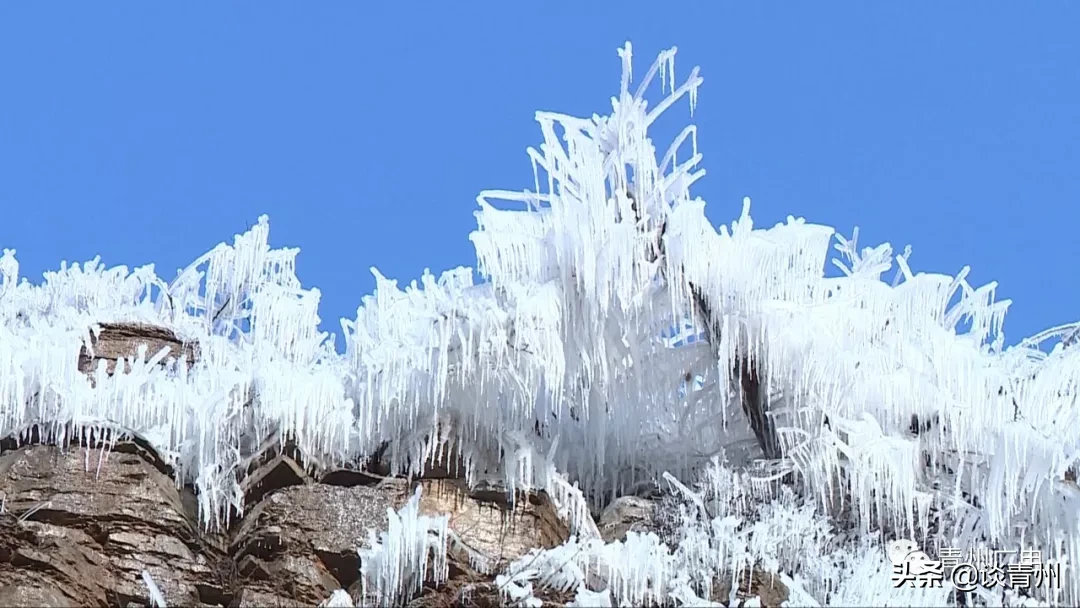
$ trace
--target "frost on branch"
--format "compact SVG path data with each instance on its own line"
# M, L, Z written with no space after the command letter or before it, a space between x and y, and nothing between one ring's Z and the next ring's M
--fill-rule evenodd
M505 573L508 598L529 604L528 585L552 585L577 592L580 602L713 602L713 579L762 571L786 581L793 601L835 604L960 601L953 590L890 589L883 539L913 538L932 556L938 547L1035 549L1070 572L1060 593L1044 588L1025 593L1056 604L1080 601L1078 503L1080 349L1071 348L1077 325L1060 326L1006 349L1001 326L1008 302L994 300L995 285L971 286L966 267L955 276L913 272L910 249L898 254L887 244L867 248L798 217L769 228L754 227L747 198L730 225L711 226L691 188L704 174L694 126L658 149L648 132L658 115L684 100L693 109L702 80L695 68L684 81L675 78L674 49L664 52L641 80L634 81L629 44L620 50L624 74L608 115L585 118L537 112L543 143L527 151L536 174L529 191L487 190L480 194L474 243L481 284L466 267L423 277L404 288L375 271L377 289L342 326L346 348L340 356L317 328L319 291L303 289L295 273L295 250L269 248L267 220L208 252L166 284L148 267L104 269L97 260L48 273L39 287L20 281L13 251L0 259L0 433L11 436L39 424L49 439L99 441L123 431L143 435L175 465L179 481L195 483L205 526L221 526L244 507L239 480L259 446L289 437L315 462L354 467L379 454L394 473L419 474L426 464L459 457L470 485L493 478L510 492L546 490L577 538ZM90 381L78 370L78 353L106 323L156 324L199 346L199 360L186 366L163 352L141 352L111 377L103 370ZM670 492L680 519L667 537L639 535L608 545L599 540L590 514L621 494ZM370 560L380 597L402 598L414 587L422 525L404 515ZM968 604L1029 601L1015 596L967 595ZM825 277L826 263L837 265L844 276ZM438 565L440 546L422 549ZM1039 348L1049 338L1063 341L1051 351Z

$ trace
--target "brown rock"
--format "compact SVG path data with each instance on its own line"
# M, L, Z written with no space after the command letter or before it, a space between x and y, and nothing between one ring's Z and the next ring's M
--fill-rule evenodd
M171 479L147 460L135 453L113 451L97 466L101 450L72 447L65 451L50 446L32 445L0 455L0 492L5 498L5 514L0 516L0 605L81 605L111 606L150 601L140 573L147 569L164 595L175 605L194 605L223 594L212 554L207 551L185 514L176 488Z
M84 344L79 354L78 369L84 373L93 374L100 360L106 361L108 374L113 374L119 358L136 356L139 345L143 344L147 346L146 357L151 357L163 348L169 348L169 353L166 358L186 359L189 369L198 359L198 344L185 343L172 331L166 328L150 325L134 323L102 323L100 332L97 337L92 338L93 357Z
M423 488L420 505L421 512L427 514L449 513L450 527L464 543L487 562L490 568L499 568L520 557L533 548L550 548L565 542L569 536L569 530L561 521L549 499L542 493L520 497L512 506L506 491L496 487L468 490L463 480L440 479L421 481Z
M172 470L142 438L120 442L107 454L96 447L60 447L40 444L51 435L33 426L20 435L21 444L8 437L0 440L0 606L147 606L151 600L141 573L148 572L170 606L278 606L317 605L344 587L355 599L360 596L359 548L367 543L369 532L386 530L388 509L400 509L413 492L406 481L354 470L327 471L323 464L304 457L292 439L269 436L239 473L247 511L229 530L210 532L199 528L196 497L191 487L177 489ZM502 605L493 572L473 570L470 557L481 556L491 569L501 568L534 547L552 547L567 540L568 529L544 494L521 495L511 504L505 491L496 487L468 489L459 477L460 459L453 451L438 463L425 465L421 509L426 514L449 513L451 527L471 552L450 555L450 580L438 589L429 583L410 606ZM101 333L79 353L79 370L92 375L101 360L111 374L120 359L134 355L144 343L149 357L163 348L192 365L198 356L197 344L186 344L169 329L130 323L101 324Z
M270 592L261 591L251 588L245 588L240 591L237 598L236 606L239 608L294 608L300 604L297 600Z
M275 594L306 604L314 605L327 599L336 589L347 588L359 579L359 558L356 550L366 542L369 529L385 530L388 522L387 510L400 508L405 500L406 483L400 480L388 480L378 487L345 487L316 484L292 486L272 492L246 515L236 531L230 552L245 580L242 584L245 591Z
M775 576L755 567L751 571L740 573L737 578L736 600L738 605L744 600L755 596L759 598L763 608L779 608L788 598L789 592L786 586ZM712 589L712 600L728 605L731 590L734 578L731 573L725 573L715 580Z
M625 539L627 532L632 531L640 533L655 532L658 528L654 516L656 507L653 502L634 496L624 496L616 499L604 509L597 525L602 539L606 542Z

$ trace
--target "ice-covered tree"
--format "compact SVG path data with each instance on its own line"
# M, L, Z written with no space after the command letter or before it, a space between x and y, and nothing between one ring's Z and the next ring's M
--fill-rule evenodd
M909 249L897 255L887 243L871 249L797 217L767 229L754 228L746 199L736 220L714 229L691 190L704 173L693 125L661 148L648 136L654 120L683 100L693 109L702 80L697 69L677 80L672 49L663 53L635 86L629 44L620 50L622 79L608 115L585 118L537 112L543 143L527 150L536 178L531 190L481 192L473 241L481 283L467 267L424 277L403 289L376 271L377 289L343 325L345 353L334 352L332 338L318 331L318 290L303 288L294 271L295 249L270 249L266 217L230 245L220 244L166 284L148 267L104 269L97 260L47 273L41 286L20 280L13 250L0 259L0 435L20 434L37 424L51 440L115 437L117 430L146 437L198 491L204 525L217 526L243 507L238 474L259 445L289 436L314 460L356 467L378 452L398 473L419 473L425 462L460 455L470 484L494 476L510 490L547 490L573 526L571 543L511 566L502 579L509 599L528 602L527 582L578 590L581 602L702 602L711 573L748 571L754 565L783 575L796 601L842 605L957 601L951 589L892 589L885 541L911 537L924 547L1035 549L1064 565L1062 591L980 591L967 602L1080 601L1078 500L1080 349L1039 345L1075 334L1077 325L1060 327L1005 349L1001 326L1008 302L994 300L995 285L970 286L965 268L956 277L912 272ZM166 326L199 346L199 360L158 365L164 353L143 352L125 373L81 375L76 354L103 322L142 321ZM608 546L596 537L588 512L618 495L666 491L678 523L667 538L636 535ZM393 529L372 544L370 574L383 599L399 597L413 581L400 569L419 568L448 541L395 540ZM427 536L427 521L406 508L395 530ZM589 570L600 574L607 590L584 586ZM826 263L840 267L842 277L825 276Z

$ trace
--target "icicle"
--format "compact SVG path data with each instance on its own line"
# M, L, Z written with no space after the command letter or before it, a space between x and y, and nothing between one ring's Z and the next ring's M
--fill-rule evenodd
M354 608L354 604L351 597L348 592L342 589L337 589L331 594L332 595L320 604L320 608Z
M363 603L394 606L420 588L428 578L429 563L433 570L431 577L438 586L446 580L448 569L446 555L448 539L448 515L432 517L419 514L419 504L422 488L418 486L414 494L403 508L397 512L388 509L389 525L387 530L376 535L375 531L369 531L368 547L359 550L363 591Z
M156 608L167 608L167 605L163 595L148 571L144 568L141 573L141 577L147 589L151 604Z
M303 288L295 272L296 249L271 249L268 218L201 256L166 284L150 266L106 268L97 258L47 273L41 286L22 281L13 249L0 256L0 435L27 441L35 424L47 440L84 442L86 468L108 466L107 453L121 433L143 435L177 470L177 484L195 484L204 526L221 526L245 507L236 472L247 468L250 436L270 437L269 449L292 436L313 460L356 464L384 444L394 471L417 473L425 460L444 459L451 445L463 456L468 483L499 474L512 490L546 490L582 541L572 568L515 579L526 602L526 584L579 579L568 570L602 571L613 603L706 597L700 573L764 564L802 586L793 597L860 603L882 588L847 581L888 579L881 548L864 533L828 546L816 536L825 514L852 513L860 530L887 528L948 546L985 536L1004 547L1023 541L1054 559L1077 563L1080 547L1060 531L1080 527L1071 471L1080 450L1074 394L1080 383L1080 348L1044 348L1049 340L1071 340L1077 324L1052 328L1005 350L1002 325L1010 301L996 299L996 284L971 285L966 267L956 277L913 272L909 247L897 256L888 243L868 247L797 217L767 229L755 226L748 197L729 224L713 228L691 190L704 174L693 124L666 145L654 144L649 125L686 95L692 116L702 80L696 68L676 83L673 48L660 54L632 91L632 46L618 50L623 73L610 115L585 118L538 111L541 144L528 149L535 191L484 190L478 197L477 229L470 235L483 283L475 286L468 267L400 285L374 270L376 290L341 327L347 352L339 356L318 326L319 291ZM695 518L667 554L645 536L617 546L646 562L633 562L601 542L588 509L641 481L667 474L696 496L692 476L708 476L713 457L725 462L698 504L689 495ZM425 519L406 506L385 536L374 536L366 582L371 601L395 602L409 594L426 567L441 571L445 550L439 519ZM102 360L87 378L74 356L84 345L91 356L105 323L134 322L163 326L199 347L198 363L168 362L163 351L126 353L111 376ZM739 404L753 390L768 407L787 453L777 462L756 465L759 449ZM937 591L896 591L890 603L938 600ZM743 387L742 363L758 369L756 387ZM794 477L790 496L776 494L774 480ZM1053 601L1076 602L1080 593L1075 584ZM844 276L823 276L831 262ZM720 504L728 516L708 518Z

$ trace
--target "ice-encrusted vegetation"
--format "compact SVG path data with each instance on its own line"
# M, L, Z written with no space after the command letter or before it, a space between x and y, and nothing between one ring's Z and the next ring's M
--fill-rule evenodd
M693 109L702 79L695 68L684 81L676 79L673 49L663 53L634 88L629 43L620 51L624 74L609 115L584 118L538 112L543 144L527 150L537 176L531 191L482 191L473 241L482 283L466 267L424 277L403 289L374 270L378 288L343 325L344 355L318 329L319 291L303 288L295 273L296 249L270 249L266 217L230 245L220 244L166 283L152 267L105 269L97 260L47 273L40 286L21 280L13 250L0 257L0 436L24 434L38 424L50 440L114 437L117 430L143 435L198 490L204 526L219 526L244 506L237 473L267 436L293 436L302 451L323 462L354 466L383 445L395 470L414 473L452 448L463 456L470 483L495 470L510 490L548 490L575 534L566 545L525 557L500 575L505 599L530 605L535 584L574 590L580 604L705 603L711 576L761 569L782 575L794 604L933 605L956 600L951 589L892 589L884 541L915 537L922 546L1031 548L1064 565L1062 591L984 592L967 597L968 604L1076 603L1080 490L1073 481L1080 450L1076 402L1080 349L1039 346L1077 331L1065 325L1005 349L1001 327L1008 302L994 300L994 284L974 288L959 275L918 274L888 245L862 249L829 228L794 218L770 228L754 228L746 200L736 220L715 230L690 188L704 174L693 125L660 150L647 135L656 117L682 99ZM445 523L419 514L413 501L366 548L364 579L369 601L395 602L413 588L426 568L440 576L448 541ZM142 352L126 374L82 376L76 356L102 322L139 321L165 326L200 346L196 363L158 365L165 353ZM600 541L588 509L656 482L682 498L670 538L632 533L622 542ZM826 262L840 267L843 277L826 277Z

